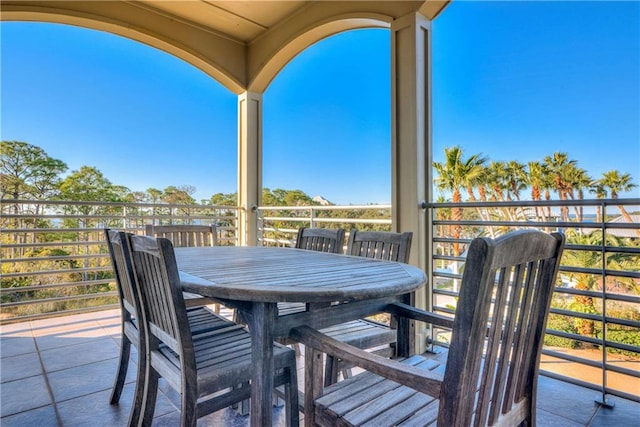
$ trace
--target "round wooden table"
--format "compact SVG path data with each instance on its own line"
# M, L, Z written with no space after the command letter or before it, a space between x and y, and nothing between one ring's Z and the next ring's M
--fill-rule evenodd
M416 267L402 263L289 248L257 247L200 247L196 248L176 248L175 252L184 290L220 300L224 304L239 310L249 327L252 338L252 351L254 364L251 399L251 426L271 425L272 415L273 362L272 345L274 339L287 337L291 329L304 324L319 329L375 314L388 304L394 302L410 302L411 293L426 283L425 273ZM307 303L307 311L278 317L277 306L279 302ZM409 328L400 324L398 328L398 348L409 348L412 340Z

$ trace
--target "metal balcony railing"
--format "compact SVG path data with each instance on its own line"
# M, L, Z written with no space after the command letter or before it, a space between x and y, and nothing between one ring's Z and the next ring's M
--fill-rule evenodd
M424 212L432 224L429 240L432 262L427 271L430 287L428 306L435 311L453 315L468 242L476 236L497 236L518 228L533 227L547 231L562 230L568 238L549 319L541 370L542 374L597 390L605 404L609 394L640 402L640 248L640 199L578 201L466 203L426 203ZM117 307L117 297L102 229L108 227L143 233L145 224L194 223L215 223L218 227L220 244L236 245L238 208L222 206L115 203L45 202L2 200L0 224L2 281L0 309L3 323ZM361 205L357 206L330 206L258 207L258 244L287 246L293 243L298 228L302 226L330 228L392 230L391 205ZM433 330L428 344L447 345L449 330Z
M615 395L640 402L640 199L609 200L527 202L463 203L442 203L428 205L433 219L433 262L431 303L433 310L443 313L453 314L467 245L473 237L484 235L494 237L515 229L534 228L565 233L567 241L548 322L541 366L542 374L596 390L600 393L598 400L607 405L607 395ZM434 331L434 342L446 345L448 331Z
M12 200L3 199L1 203L0 232L0 248L2 275L0 293L0 319L2 323L35 319L118 307L117 294L103 229L111 227L144 235L145 224L165 225L172 224L217 224L218 242L222 245L236 245L237 208L224 206L152 204L148 203L112 203L56 201Z

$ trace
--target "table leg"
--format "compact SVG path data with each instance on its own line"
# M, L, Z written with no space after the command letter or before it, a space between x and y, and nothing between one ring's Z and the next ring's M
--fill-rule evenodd
M252 303L251 319L247 319L252 339L252 353L253 371L251 387L251 410L250 425L255 427L272 425L272 402L274 366L273 351L273 328L277 315L277 307L275 303L259 303Z

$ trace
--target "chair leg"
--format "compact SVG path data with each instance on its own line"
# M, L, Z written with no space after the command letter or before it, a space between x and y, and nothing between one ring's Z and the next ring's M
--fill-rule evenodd
M146 357L144 356L144 352L139 352L138 362L138 366L133 404L130 414L128 426L138 426L143 412L146 408L145 406L146 366ZM153 417L153 412L150 416Z
M158 388L159 376L157 372L153 368L148 368L146 374L146 378L144 390L144 409L142 422L142 426L145 427L151 426L155 409Z
M196 427L198 417L197 404L197 395L194 384L184 384L189 381L185 379L182 384L181 417L181 427Z
M131 343L122 329L122 340L116 378L115 378L110 398L110 404L114 404L118 403L123 389L127 373L130 355Z
M292 364L289 364L289 367L284 369L287 371L289 380L285 385L285 398L286 402L285 407L286 425L289 427L299 427L299 416L298 412L299 410L297 384L297 374L295 360L294 359Z

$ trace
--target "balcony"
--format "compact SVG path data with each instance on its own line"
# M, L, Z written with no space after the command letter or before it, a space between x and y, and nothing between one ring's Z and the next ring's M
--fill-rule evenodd
M132 397L133 377L129 378L119 405L109 405L108 400L117 365L118 347L120 343L119 310L108 310L90 313L16 323L2 326L2 425L7 427L31 425L48 426L126 426ZM640 411L640 403L616 398L615 408L610 408L594 404L593 399L596 395L592 390L543 376L539 379L538 426L630 426L634 424ZM154 426L177 425L179 400L161 383L154 422ZM232 408L214 413L200 420L199 426L249 426L248 416L240 416ZM284 425L282 408L275 407L274 412L274 425ZM299 357L299 370L303 369L304 357ZM130 376L135 368L129 368Z
M140 233L148 223L217 223L220 245L238 245L238 208L225 206L47 202L2 200L1 240L2 244L2 425L21 425L42 418L44 425L84 425L83 416L94 426L96 412L110 425L124 425L129 407L110 407L106 398L114 376L119 340L117 297L101 228L119 228ZM430 220L429 289L423 304L438 312L453 314L466 243L476 235L499 235L514 228L535 227L549 231L561 229L570 237L563 261L549 322L541 369L539 412L539 425L631 425L640 412L640 334L640 245L639 199L618 200L442 204L428 204L423 212ZM341 206L258 207L258 245L290 245L299 226L390 229L392 225L389 205ZM156 420L158 425L172 424L179 404L170 393L160 400ZM202 425L245 425L248 421L229 410L211 415ZM448 330L419 331L428 350L447 343ZM630 213L631 222L621 221L620 206ZM450 221L450 209L460 209L460 220Z

